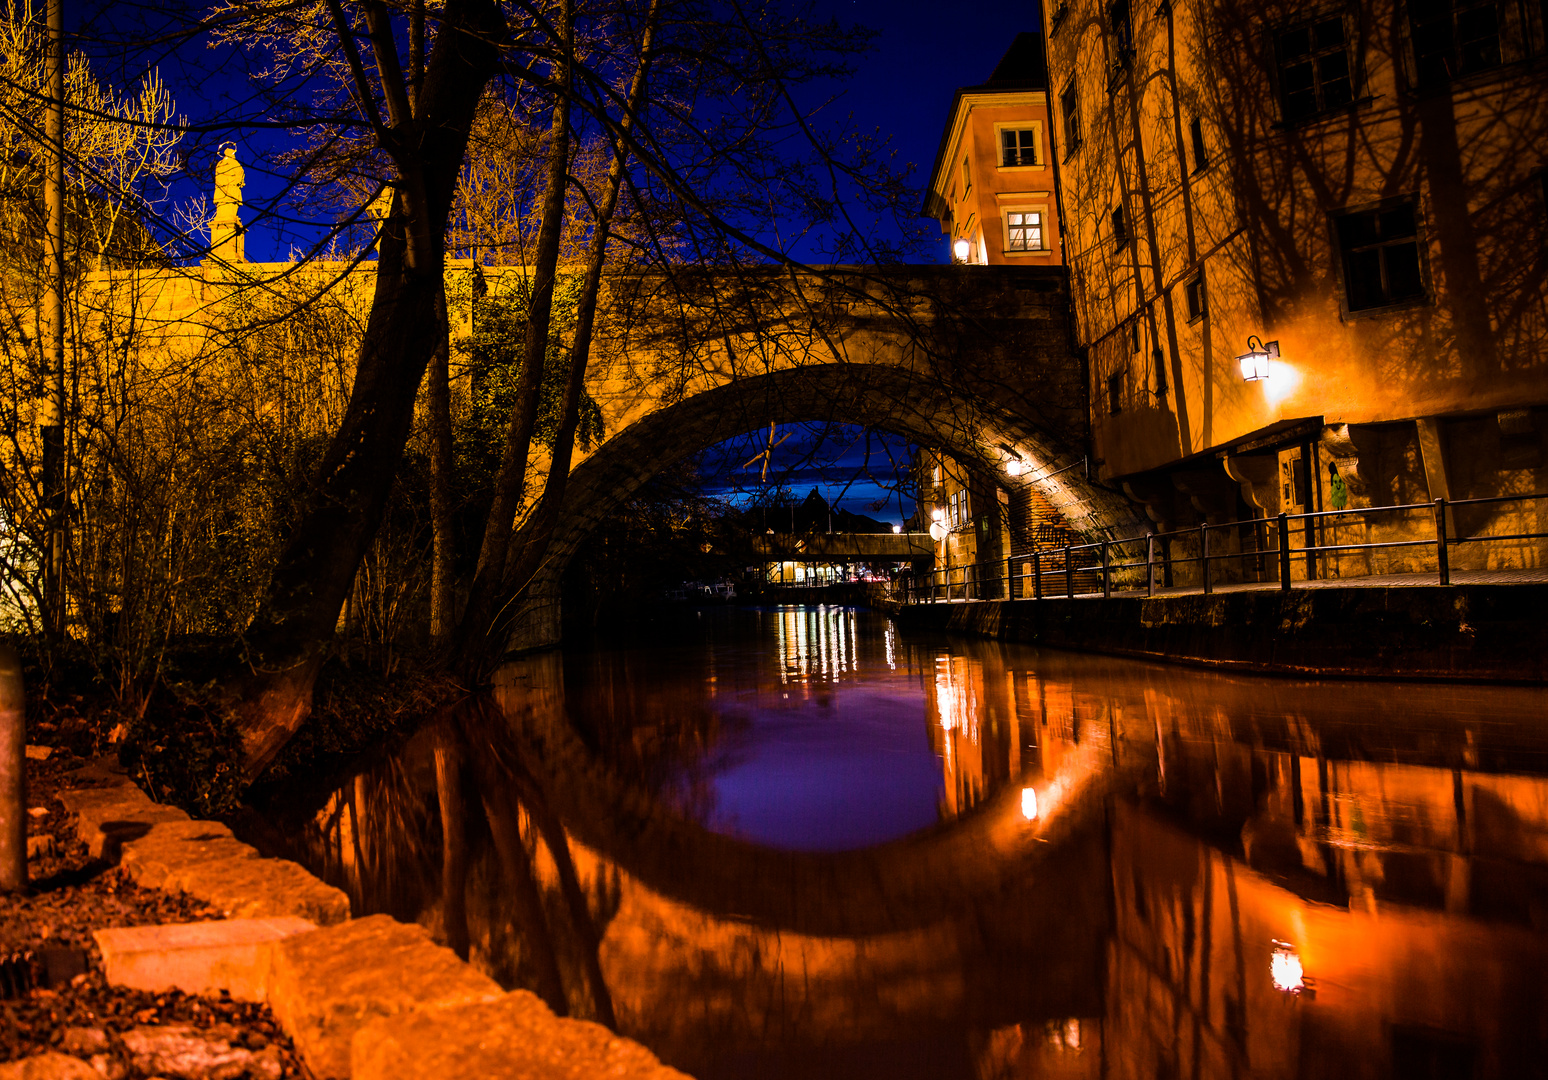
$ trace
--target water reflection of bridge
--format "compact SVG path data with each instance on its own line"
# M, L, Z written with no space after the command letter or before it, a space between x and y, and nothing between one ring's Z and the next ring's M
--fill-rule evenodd
M521 742L564 821L596 916L606 927L601 958L625 1028L691 1069L725 1072L753 1051L790 1065L820 1046L952 1045L954 1057L929 1059L932 1075L1116 1077L1532 1076L1547 1019L1540 973L1548 954L1548 739L1538 730L1546 699L1540 690L1323 684L1247 679L970 642L945 648L892 644L894 660L930 671L929 709L961 817L924 835L862 852L821 855L778 851L704 832L607 770L564 721L556 673L539 662L506 673L506 724L464 732L474 753ZM341 790L314 836L313 860L356 897L445 928L447 895L436 831L435 733ZM484 790L471 809L467 910L480 962L513 979L508 911L497 901L501 870L477 823L477 808L500 805ZM808 681L842 678L875 657L838 613L781 620L780 657ZM1277 990L1271 976L1277 941L1297 955L1316 994ZM381 831L384 790L396 791L397 836ZM1039 792L1039 821L1020 820L1020 786ZM540 841L528 833L542 875L553 878Z

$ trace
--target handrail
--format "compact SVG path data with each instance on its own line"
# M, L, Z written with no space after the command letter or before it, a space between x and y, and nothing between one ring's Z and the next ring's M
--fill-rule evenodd
M904 601L922 602L927 589L930 602L950 601L960 588L960 600L986 599L986 582L997 595L1003 588L1006 599L1027 598L1027 578L1032 578L1032 600L1046 596L1044 558L1063 563L1051 572L1064 580L1052 595L1075 596L1076 576L1098 574L1101 596L1113 595L1113 572L1146 568L1145 595L1155 595L1155 568L1198 563L1204 593L1214 591L1210 565L1234 559L1277 557L1280 589L1292 588L1294 556L1308 557L1307 575L1316 578L1316 557L1331 552L1355 552L1407 547L1435 547L1438 584L1450 585L1449 549L1457 544L1548 539L1548 531L1454 537L1449 535L1447 513L1461 507L1548 499L1548 492L1451 500L1439 498L1432 502L1276 515L1215 524L1204 523L1184 529L1035 550L1026 555L924 571L920 575L908 574L902 579ZM1373 515L1429 511L1434 515L1434 538L1291 546L1290 524L1304 522L1308 540L1312 524L1342 517L1359 517L1369 522ZM1211 532L1273 526L1275 544L1246 551L1214 553L1209 550ZM1183 536L1198 537L1199 554L1172 557L1168 543L1160 561L1156 557L1156 542ZM1144 542L1144 561L1114 561L1114 546L1121 558L1125 546ZM1092 565L1077 565L1076 555L1100 553ZM1023 571L1018 562L1031 565L1031 572ZM959 572L960 582L952 583L952 573Z

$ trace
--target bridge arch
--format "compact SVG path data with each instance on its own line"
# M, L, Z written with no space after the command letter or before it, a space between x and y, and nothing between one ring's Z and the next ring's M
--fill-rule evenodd
M1076 532L1096 537L1138 536L1145 528L1133 505L1119 492L1089 480L1079 465L1085 446L1028 417L950 379L923 377L915 370L889 363L813 363L732 379L648 413L619 430L572 470L565 502L543 567L527 588L508 643L511 652L548 646L559 642L561 579L571 558L589 533L653 476L688 455L719 442L776 423L835 421L880 428L945 452L1009 490L1032 488L1049 501ZM1021 476L1010 477L1003 467L1014 452L1026 464Z

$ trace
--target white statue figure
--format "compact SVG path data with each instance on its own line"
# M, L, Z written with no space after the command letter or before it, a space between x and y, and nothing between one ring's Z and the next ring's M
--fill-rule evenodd
M214 199L217 210L217 216L235 216L236 209L242 205L242 189L245 185L245 171L236 157L236 147L228 143L224 148L223 157L217 164L215 171L215 192ZM225 215L220 212L230 207L230 215Z
M223 148L223 156L215 167L214 217L211 223L211 254L214 261L228 264L246 261L243 231L238 211L242 204L242 189L245 184L245 171L236 156L236 146L227 143Z

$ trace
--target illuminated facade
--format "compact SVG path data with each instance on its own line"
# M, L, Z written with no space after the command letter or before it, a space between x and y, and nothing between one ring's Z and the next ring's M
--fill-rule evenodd
M1001 595L1006 558L1012 559L1019 573L1027 573L1031 551L1051 552L1081 540L1057 509L1032 486L1009 492L986 476L972 472L961 462L937 450L919 450L913 465L920 501L912 528L929 532L935 544L935 582L944 588L947 577L957 596L964 580L974 582L973 589L986 598ZM1063 570L1059 555L1050 555L1041 566L1050 572ZM1081 587L1091 587L1086 575L1081 576Z
M1052 121L1077 339L1088 355L1095 455L1105 478L1120 482L1163 530L1293 513L1548 491L1548 268L1543 145L1548 134L1548 65L1541 4L1369 1L1311 9L1279 0L1132 5L1126 0L1069 0L1044 6ZM1541 531L1539 503L1459 510L1449 526L1463 536ZM1542 565L1543 547L1530 542L1467 545L1452 555L1453 564L1484 569ZM1370 542L1435 532L1424 514L1350 521L1340 542ZM1433 552L1401 550L1332 561L1321 574L1429 568ZM1263 379L1241 367L1250 337L1278 345ZM1266 539L1244 528L1230 540L1246 550Z
M957 262L979 265L1055 265L1063 261L1055 187L1055 166L1049 149L1048 84L1041 40L1037 34L1019 33L986 84L957 90L933 169L923 214L939 221Z

